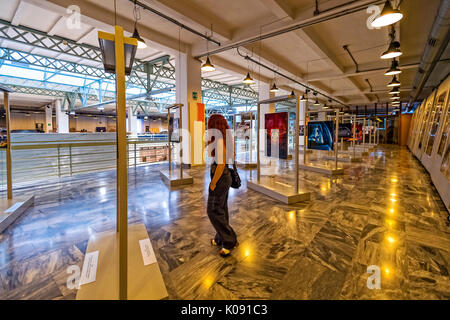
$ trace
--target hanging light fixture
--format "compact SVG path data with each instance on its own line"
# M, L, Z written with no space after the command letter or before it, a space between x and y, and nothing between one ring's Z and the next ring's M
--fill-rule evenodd
M308 97L309 89L306 89L305 94L304 93L300 99L300 101L305 102L309 99L306 98Z
M209 56L208 56L204 64L201 66L201 70L207 72L215 71L216 70L214 66L210 61Z
M270 92L278 92L279 90L274 82L273 85L271 89L270 88Z
M390 92L389 90L389 94L399 94L400 92L399 87L397 87L393 88Z
M400 86L400 82L397 79L395 75L392 80L387 86L390 87L395 87Z
M137 48L140 49L144 49L148 46L147 45L143 39L141 38L137 29L136 24L134 30L132 37L138 40L138 44Z
M394 95L389 98L392 100L399 100L400 98L398 94Z
M389 46L387 50L382 54L380 58L383 59L390 59L401 56L402 55L402 51L400 49L400 42L396 41L391 41Z
M135 2L133 11L135 20L134 31L132 37L138 40L138 44L137 48L140 49L144 49L148 46L147 45L144 40L140 37L137 27L137 23L139 19L140 21L140 12L138 7L137 6L136 2Z
M290 96L295 96L295 93L293 89L290 94Z
M246 77L243 79L243 83L246 84L250 85L255 83L255 82L251 77L249 72L248 72Z
M391 31L389 35L390 39L390 43L388 49L382 54L380 58L383 59L390 59L398 57L402 55L402 51L400 49L400 42L396 41L395 38L395 28L392 24L391 29Z
M403 18L403 14L397 9L393 9L393 8L389 0L387 0L379 16L374 19L371 24L373 28L378 28L390 25L399 21Z
M398 62L395 58L392 62L390 69L385 72L386 77L387 76L392 75L396 75L401 73L402 72L398 67Z
M320 106L320 104L317 98L317 92L313 92L313 94L316 98L316 99L313 105L316 106Z

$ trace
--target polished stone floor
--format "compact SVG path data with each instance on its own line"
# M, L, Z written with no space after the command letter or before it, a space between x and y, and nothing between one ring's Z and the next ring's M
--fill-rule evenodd
M302 183L312 194L310 201L293 205L285 205L245 188L245 180L256 172L240 170L243 186L238 190L231 190L229 203L231 223L237 232L240 244L229 258L221 258L216 249L208 244L214 233L205 212L209 173L202 167L186 171L194 177L194 185L170 191L161 181L158 170L165 165L153 165L129 170L129 224L145 222L171 299L450 299L450 235L447 212L423 167L405 148L384 146L360 163L339 164L345 168L345 175L333 178L312 172L299 172ZM94 233L115 229L115 173L110 171L76 176L14 191L16 195L35 194L37 204L0 236L0 299L75 299L76 290L67 288L67 268L71 265L81 266L89 237ZM292 161L279 161L275 168L265 167L262 172L288 184L294 181ZM367 289L367 266L376 265L381 269L381 289Z

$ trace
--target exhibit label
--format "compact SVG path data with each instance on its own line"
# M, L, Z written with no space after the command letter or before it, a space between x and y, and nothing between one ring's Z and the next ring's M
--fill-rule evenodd
M151 243L149 238L145 238L147 239L139 240L139 243L144 263L144 265L147 265L152 264L157 262L156 259Z

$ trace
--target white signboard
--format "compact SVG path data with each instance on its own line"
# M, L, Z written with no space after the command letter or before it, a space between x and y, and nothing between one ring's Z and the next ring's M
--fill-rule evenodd
M99 251L94 251L86 254L83 265L80 281L80 285L81 285L93 282L96 280L96 276Z
M156 259L151 243L149 238L145 238L147 239L139 240L139 243L143 259L144 265L147 265L152 264L157 262Z

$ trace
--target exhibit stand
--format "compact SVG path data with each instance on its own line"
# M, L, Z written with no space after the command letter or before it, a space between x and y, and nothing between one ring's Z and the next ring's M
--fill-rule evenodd
M137 39L124 37L122 27L116 25L114 35L99 31L98 35L102 53L102 57L106 72L115 73L116 78L117 142L117 213L116 230L93 234L89 240L84 259L79 286L76 297L77 300L111 300L162 299L168 296L166 289L146 228L145 224L136 224L128 226L128 207L127 194L128 190L127 167L126 103L125 88L125 75L131 72L137 45Z
M357 120L356 115L349 115L347 116L352 122L352 136L350 141L351 145L350 148L351 148L350 152L344 152L344 140L341 136L339 155L338 158L338 162L346 162L353 163L362 162L361 154L356 152L356 142L358 141L356 133L356 124ZM327 154L321 157L327 160L334 160L336 156ZM344 115L340 117L343 124L343 119L347 117Z
M334 163L333 164L325 163L326 164L315 163L307 159L308 152L304 152L303 157L303 163L299 165L300 169L306 170L333 176L335 175L339 175L344 173L344 169L338 166L338 157L339 150L338 146L338 142L339 118L339 111L340 110L336 109L335 124L335 132L333 144L334 145L333 149L334 155L332 159ZM305 127L305 132L304 137L305 141L304 144L307 149L308 147L309 136L307 133L312 122L308 122L307 127ZM309 111L305 109L305 120L306 118L306 114L318 111Z
M236 160L236 165L245 169L257 168L256 162L254 158L256 154L253 149L254 129L254 112L245 112L243 113L235 114L233 117L234 131L234 144ZM238 141L238 139L242 139L243 137L244 151L239 150L242 144L242 141ZM241 122L236 121L239 116L241 121ZM249 121L247 124L247 117Z
M9 95L12 91L10 88L0 85L0 92L3 92L4 100L4 110L5 108L7 142L6 151L7 197L6 199L0 199L0 233L1 233L24 213L28 208L34 204L34 196L18 197L13 197L12 186L12 170L11 147L11 135L10 116Z
M259 192L286 204L290 204L302 201L310 200L310 192L306 191L304 185L300 186L299 177L299 97L290 95L288 96L282 96L260 101L258 102L257 109L257 127L261 129L261 122L260 113L261 105L274 103L296 99L296 109L295 152L296 152L295 159L295 184L294 186L274 180L275 178L266 176L261 177L260 153L261 153L260 137L261 133L257 133L257 176L256 180L251 178L247 181L247 187L255 191Z
M169 128L168 133L168 170L160 170L160 175L165 184L166 184L170 187L174 187L182 185L188 185L193 184L193 178L189 175L183 172L182 139L182 112L183 104L176 104L166 107L168 114L168 124ZM177 129L178 131L179 153L179 157L180 161L179 166L179 170L172 170L171 151L171 142L173 134L175 131L175 119L174 117L172 129L170 127L171 110L179 110L179 125Z

